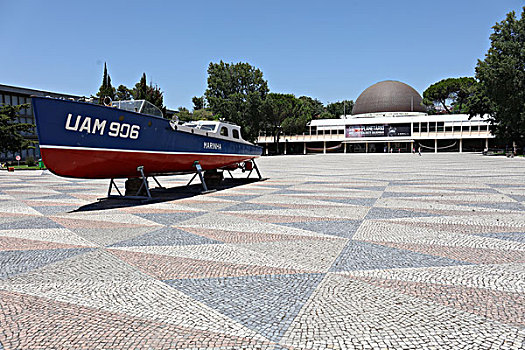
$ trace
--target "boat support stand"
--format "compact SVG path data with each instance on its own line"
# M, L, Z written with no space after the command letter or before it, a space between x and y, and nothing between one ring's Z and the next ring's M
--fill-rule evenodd
M144 174L144 166L138 166L137 170L140 174L141 185L140 186L134 195L123 195L122 193L116 184L113 177L111 178L108 190L107 198L116 199L129 199L144 200L148 201L153 199L148 185L147 178ZM155 181L160 189L165 189L154 176L151 176ZM112 195L111 193L114 186L117 191L119 195ZM145 189L147 196L139 195L143 189Z
M207 186L203 175L203 171L199 161L194 161L193 166L196 170L195 174L193 176L187 184L186 186L189 186L193 181L196 177L198 175L201 181L202 186L203 190L201 193L204 194L214 192L216 192L216 190L209 190Z
M263 180L262 176L255 161L255 159L252 159L251 162L253 165L252 169L250 171L247 176L247 178L249 178L253 171L255 169L258 176L259 180Z

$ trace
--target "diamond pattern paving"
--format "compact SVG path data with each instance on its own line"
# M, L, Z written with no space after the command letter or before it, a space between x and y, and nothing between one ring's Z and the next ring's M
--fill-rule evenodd
M324 276L323 274L296 274L294 275L274 275L210 279L191 279L166 281L166 283L181 291L194 297L198 300L253 329L270 339L278 341L292 321Z
M519 158L485 157L475 154L439 154L416 156L409 154L336 154L262 158L258 163L267 181L246 183L202 196L184 193L149 204L96 202L107 192L108 181L59 178L46 171L0 172L0 350L27 349L251 349L279 350L316 349L434 349L468 348L525 349L525 160ZM159 177L162 185L170 189L185 185L191 176Z

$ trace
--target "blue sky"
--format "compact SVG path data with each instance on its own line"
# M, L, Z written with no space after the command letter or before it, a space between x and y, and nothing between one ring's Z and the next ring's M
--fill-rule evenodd
M80 95L96 94L101 83L103 64L107 62L113 85L124 84L131 88L145 71L149 80L164 90L165 103L170 109L182 106L192 109L191 96L201 96L206 88L207 67L210 62L248 62L262 70L272 92L290 93L318 98L324 103L356 98L367 87L379 81L390 79L408 83L421 93L431 84L444 78L462 76L473 76L477 60L483 57L490 45L489 38L492 26L512 10L520 15L524 0L428 1L422 0L304 1L226 1L51 1L0 0L0 84L5 84Z

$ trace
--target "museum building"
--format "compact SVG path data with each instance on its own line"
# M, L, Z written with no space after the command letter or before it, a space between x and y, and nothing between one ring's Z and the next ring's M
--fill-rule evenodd
M31 104L31 96L46 96L58 98L78 100L81 96L57 93L46 91L25 88L5 85L0 84L0 107L2 104L11 105L29 104L29 108L21 109L17 122L20 123L24 123L35 124L35 121ZM15 154L10 154L0 153L0 161L11 161L15 160L16 155L20 155L22 160L24 160L29 156L33 157L36 160L40 158L40 150L38 144L38 139L35 127L32 132L27 132L21 133L24 137L34 142L34 148L23 150L21 150Z
M446 114L428 115L419 93L409 85L401 82L388 80L377 83L364 90L355 102L351 115L343 115L338 119L324 119L312 120L308 125L308 132L301 135L282 135L279 139L280 148L284 153L333 152L364 152L368 153L381 152L410 152L421 147L422 151L440 152L445 151L481 151L489 148L490 142L494 137L490 132L488 119L477 116L471 118L466 114ZM276 147L273 136L262 136L258 137L258 144L265 147L265 155Z

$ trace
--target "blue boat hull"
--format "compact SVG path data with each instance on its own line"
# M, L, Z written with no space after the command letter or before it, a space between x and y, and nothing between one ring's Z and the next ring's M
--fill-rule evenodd
M122 178L138 176L137 167L142 165L146 175L157 175L195 172L194 162L198 160L204 170L232 167L241 162L259 157L262 153L262 148L251 144L174 130L167 119L87 103L33 96L32 101L43 162L54 173L61 176L83 178Z

